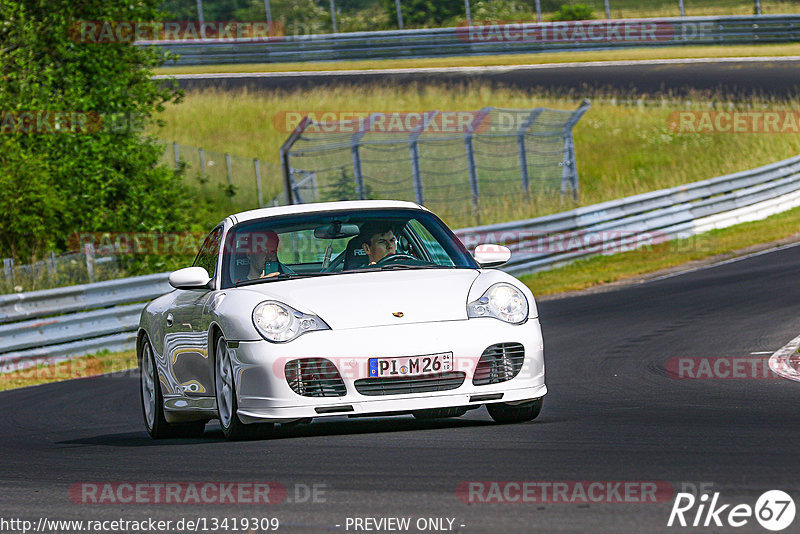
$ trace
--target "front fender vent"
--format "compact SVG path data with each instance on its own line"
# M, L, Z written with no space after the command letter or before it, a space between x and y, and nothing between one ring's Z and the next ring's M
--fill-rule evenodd
M486 347L476 367L473 379L473 385L484 385L500 383L510 380L519 374L524 362L524 346L519 343L500 343Z
M286 380L289 386L296 394L306 397L340 397L346 395L346 387L335 364L328 359L320 358L304 358L289 361L285 365L284 371Z

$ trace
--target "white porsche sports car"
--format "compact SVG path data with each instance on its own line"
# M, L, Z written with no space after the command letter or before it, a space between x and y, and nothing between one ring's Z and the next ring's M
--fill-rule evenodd
M259 209L229 216L207 236L192 266L171 273L169 280L175 290L148 303L141 316L137 344L145 425L152 438L201 435L207 421L218 418L227 439L265 437L274 424L302 423L321 417L413 414L417 418L457 417L484 404L497 422L523 422L538 416L545 395L543 345L536 304L530 290L511 275L492 269L511 258L508 248L481 244L472 257L458 238L431 211L414 203L394 201L347 201Z

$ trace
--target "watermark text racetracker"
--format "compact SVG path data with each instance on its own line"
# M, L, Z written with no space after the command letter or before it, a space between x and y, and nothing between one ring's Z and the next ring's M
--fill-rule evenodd
M674 357L666 362L665 369L670 378L685 380L739 380L743 379L770 380L784 380L778 373L782 371L794 374L800 365L800 356L796 355L785 360L770 362L770 356L760 355L751 355L749 356L693 357Z
M667 120L667 124L670 130L676 133L733 134L800 134L800 111L784 110L715 111L711 110L701 111L687 111L672 111Z
M518 42L531 43L612 43L616 42L631 43L655 43L676 40L686 41L704 39L711 35L715 25L710 22L698 23L687 21L676 24L669 20L650 19L646 20L627 19L623 20L563 21L547 23L537 23L522 21L477 21L457 28L457 34L460 40L472 43L501 42L510 43Z
M665 503L672 499L674 492L672 485L664 481L521 481L464 481L457 486L456 493L459 500L467 504L495 503L516 504L531 504L535 503L556 504L584 504L597 503L630 504Z
M69 35L72 41L80 44L173 41L260 42L282 40L286 33L280 22L220 21L96 21L80 20L72 23L69 29Z
M129 519L125 518L68 520L43 517L34 520L19 518L8 518L0 517L0 532L7 534L27 534L31 533L62 534L87 533L106 534L113 532L181 533L186 532L234 532L238 531L251 533L275 531L279 530L281 525L279 518L270 516L240 517L233 516L211 517L197 516L199 517L184 517L166 520L149 517L142 519Z
M533 254L546 254L574 252L614 254L653 246L668 242L674 238L682 239L674 246L693 248L695 244L692 235L672 236L656 230L648 232L637 230L616 229L612 230L582 230L562 232L547 232L528 230L485 232L456 230L455 234L469 250L473 250L478 245L502 244L510 247L514 253ZM208 234L193 232L80 232L69 235L67 243L70 250L82 250L89 244L100 254L147 255L195 255ZM236 234L236 243L230 242L225 243L224 253L246 254L260 251L273 239L272 234L267 230ZM315 252L319 247L318 241L298 234L291 244L291 253ZM279 257L288 245L281 241L278 246Z

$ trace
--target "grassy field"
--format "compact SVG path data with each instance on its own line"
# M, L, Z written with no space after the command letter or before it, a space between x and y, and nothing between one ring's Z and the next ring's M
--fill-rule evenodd
M728 103L699 95L690 101L660 100L621 105L606 97L595 98L591 108L574 130L581 189L579 205L587 205L748 169L800 154L800 136L789 134L703 134L677 133L671 130L669 120L671 112L689 110L728 109ZM184 104L169 107L162 115L166 125L154 134L161 138L193 146L273 162L272 173L262 173L265 198L271 198L282 191L281 176L277 171L278 149L288 134L276 117L288 110L311 111L371 111L476 110L488 105L511 108L531 108L542 106L563 109L576 109L578 102L509 89L475 85L443 87L413 85L403 87L391 86L320 88L307 91L241 92L195 92L187 94ZM518 197L482 209L482 224L539 216L574 207L560 200L525 203ZM765 101L751 101L740 106L755 109L798 109L799 102L778 103ZM443 214L447 223L455 227L473 224L472 219L463 217L465 206L458 215Z
M400 68L422 68L467 67L567 63L598 61L609 61L667 59L715 58L726 57L755 57L796 56L800 55L800 44L791 44L743 45L731 46L701 46L634 48L630 49L576 52L553 52L530 54L514 54L432 58L313 62L192 66L175 66L158 68L156 73L161 75L172 74L310 71L365 70Z

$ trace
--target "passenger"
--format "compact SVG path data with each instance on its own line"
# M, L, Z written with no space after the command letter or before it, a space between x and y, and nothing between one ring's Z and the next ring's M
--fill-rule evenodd
M277 252L279 242L279 238L276 232L272 231L266 231L255 234L252 239L251 252L246 253L249 263L249 269L246 279L250 280L273 277L283 273L290 272L286 267L282 265L278 259Z

